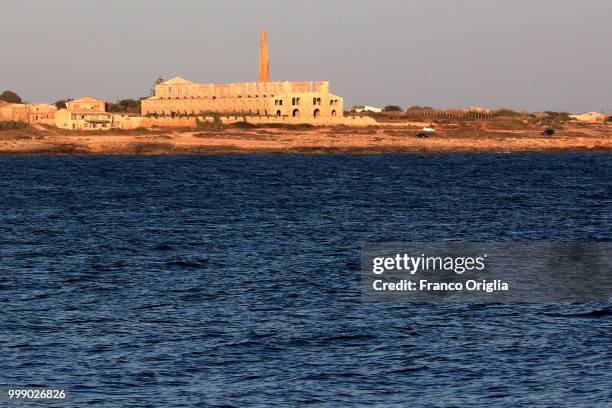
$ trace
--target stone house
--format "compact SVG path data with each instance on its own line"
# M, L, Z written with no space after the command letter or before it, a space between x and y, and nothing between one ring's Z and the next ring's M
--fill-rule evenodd
M85 97L66 102L67 108L58 110L55 115L55 125L59 128L74 130L107 130L111 128L113 115L106 111L106 103L102 100L87 96Z

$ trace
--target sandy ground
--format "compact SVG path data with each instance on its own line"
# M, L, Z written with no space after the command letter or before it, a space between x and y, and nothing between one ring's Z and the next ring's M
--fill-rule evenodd
M612 152L612 125L566 125L552 137L540 136L540 128L487 122L449 123L437 126L437 132L429 138L417 138L416 134L427 123L402 122L398 123L385 123L375 127L365 128L332 127L328 128L293 129L262 128L186 129L166 129L100 132L73 132L41 127L0 132L0 154L160 154L203 153L431 153L561 151L569 152L574 151Z

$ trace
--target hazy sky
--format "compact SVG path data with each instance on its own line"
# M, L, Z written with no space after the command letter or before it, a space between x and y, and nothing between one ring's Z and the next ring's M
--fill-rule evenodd
M147 95L153 81L161 74L165 79L178 75L197 82L223 82L256 81L257 73L259 30L268 29L271 80L330 80L332 91L345 97L345 107L353 104L458 107L473 105L531 110L612 111L612 0L310 0L306 1L276 0L213 1L198 0L150 1L138 0L0 0L0 89L12 89L29 101L54 101L61 98L90 95L110 100Z

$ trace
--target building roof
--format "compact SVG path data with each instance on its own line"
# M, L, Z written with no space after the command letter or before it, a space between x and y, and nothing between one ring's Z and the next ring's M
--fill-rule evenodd
M194 83L190 81L185 79L178 76L169 80L162 82L162 84L167 85L186 84L192 84Z
M89 96L85 96L80 98L69 101L66 103L85 103L100 102L104 102L104 100L98 99Z
M55 105L54 104L40 103L29 103L31 104L27 104L31 107L38 108L42 108L57 109Z

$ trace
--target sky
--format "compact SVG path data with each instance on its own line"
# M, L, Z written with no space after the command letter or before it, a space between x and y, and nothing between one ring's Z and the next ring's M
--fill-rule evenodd
M271 80L329 80L331 91L345 98L345 107L358 104L411 106L415 105L448 108L479 106L533 111L548 110L578 112L612 110L612 0L321 0L243 0L221 1L189 0L0 0L0 90L11 89L30 102L53 102L59 99L89 95L110 100L146 96L158 75L168 79L177 75L200 83L257 81L259 30L268 30Z

